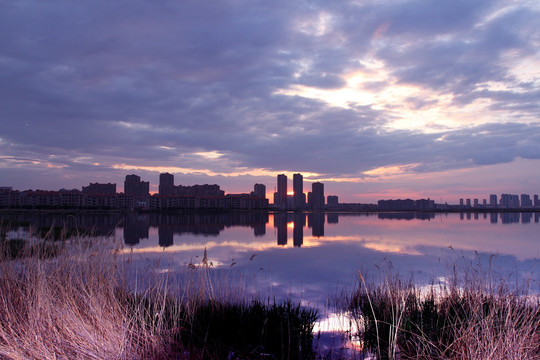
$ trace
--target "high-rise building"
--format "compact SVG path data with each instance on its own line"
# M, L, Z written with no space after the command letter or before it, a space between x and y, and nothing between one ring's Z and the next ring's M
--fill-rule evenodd
M159 179L159 195L172 195L174 191L174 175L169 173L161 173Z
M500 207L505 208L518 208L520 205L519 201L519 197L518 195L510 194L502 194L500 198Z
M135 197L145 197L149 195L149 182L141 181L139 176L134 174L130 175L126 175L124 185L124 193L127 194L132 195Z
M534 206L536 207L540 207L540 200L538 195L534 195Z
M294 207L296 210L300 210L304 208L305 206L305 196L303 192L303 176L299 173L293 175L293 179L294 201Z
M314 210L324 210L325 203L324 190L324 184L319 182L316 182L312 184L312 201L311 208Z
M490 197L489 203L490 207L494 208L497 207L497 195L495 194L491 194Z
M254 188L253 195L257 197L266 198L266 186L263 184L258 184L258 183L254 185Z
M282 209L286 209L287 207L287 176L283 174L281 174L277 176L277 195L276 197L277 203L275 203L275 206Z
M526 194L521 194L521 207L532 207L533 205L533 203L530 197L530 195Z

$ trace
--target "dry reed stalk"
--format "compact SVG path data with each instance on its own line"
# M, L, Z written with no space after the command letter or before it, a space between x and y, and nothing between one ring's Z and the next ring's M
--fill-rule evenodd
M382 284L367 284L363 276L359 273L361 285L348 301L348 308L357 324L366 349L378 359L426 359L469 360L540 359L540 299L537 294L530 295L527 286L531 282L526 279L522 284L513 279L511 288L509 279L494 273L490 263L494 257L490 257L489 266L487 270L476 267L469 267L465 269L462 282L458 275L458 271L454 268L453 275L447 285L443 284L426 294L422 294L411 282L402 283L397 276L387 275Z
M114 258L114 248L109 239L91 243L84 238L71 242L65 242L66 248L55 257L44 259L34 252L15 260L5 259L0 260L0 359L138 359L150 354L159 358L159 348L164 345L155 328L142 323L137 314L127 312L126 304L118 294L123 285L122 268Z

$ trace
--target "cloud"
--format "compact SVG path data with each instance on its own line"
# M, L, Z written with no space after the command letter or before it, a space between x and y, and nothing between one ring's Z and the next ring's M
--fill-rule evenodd
M225 1L210 7L197 1L150 3L139 1L77 3L28 1L4 4L0 17L0 68L1 128L0 137L0 166L11 171L8 180L17 183L17 176L68 174L105 174L116 165L177 168L218 175L287 171L310 172L324 178L367 178L370 170L400 165L418 173L454 170L512 161L517 158L538 159L540 74L537 69L540 38L536 30L539 7L532 2L441 2L433 1L309 3ZM220 153L219 158L205 157L200 153ZM20 158L33 160L12 166Z

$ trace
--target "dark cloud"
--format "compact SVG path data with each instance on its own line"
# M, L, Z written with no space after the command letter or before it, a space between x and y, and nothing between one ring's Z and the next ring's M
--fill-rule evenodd
M0 166L12 174L1 179L17 184L15 173L31 175L33 163L50 164L53 168L34 168L40 178L53 174L104 173L116 164L206 169L227 174L239 168L314 172L329 176L361 176L361 172L383 166L418 164L416 171L440 171L481 164L497 164L518 158L539 159L539 90L537 74L519 78L511 60L538 54L537 9L524 3L452 1L412 1L357 4L348 1L299 3L227 1L209 5L195 1L150 3L141 1L46 2L20 1L0 4L0 125ZM382 62L394 85L413 84L433 94L432 99L414 94L383 108L350 100L348 109L298 95L285 95L286 91L299 85L326 92L346 87L349 72L372 70L365 64L371 60ZM438 96L450 95L456 107L482 100L489 101L489 110L500 115L486 124L454 129L434 122L427 133L416 130L393 130L388 127L404 104L419 111L436 105ZM367 78L357 87L378 93L391 88L392 83L380 78ZM212 162L193 153L215 151L222 155L221 160ZM488 82L505 84L503 90L478 86ZM13 158L33 159L13 167Z

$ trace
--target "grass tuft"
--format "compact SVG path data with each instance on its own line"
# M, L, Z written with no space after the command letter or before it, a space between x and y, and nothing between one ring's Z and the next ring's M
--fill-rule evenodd
M536 295L529 295L527 289L511 290L504 281L496 283L490 277L483 279L466 275L461 285L455 273L450 285L441 285L423 293L411 282L403 282L396 276L387 276L383 284L367 284L360 273L360 286L348 298L346 310L355 321L359 330L358 335L365 351L380 359L489 359L493 360L514 359L540 359L540 298Z

